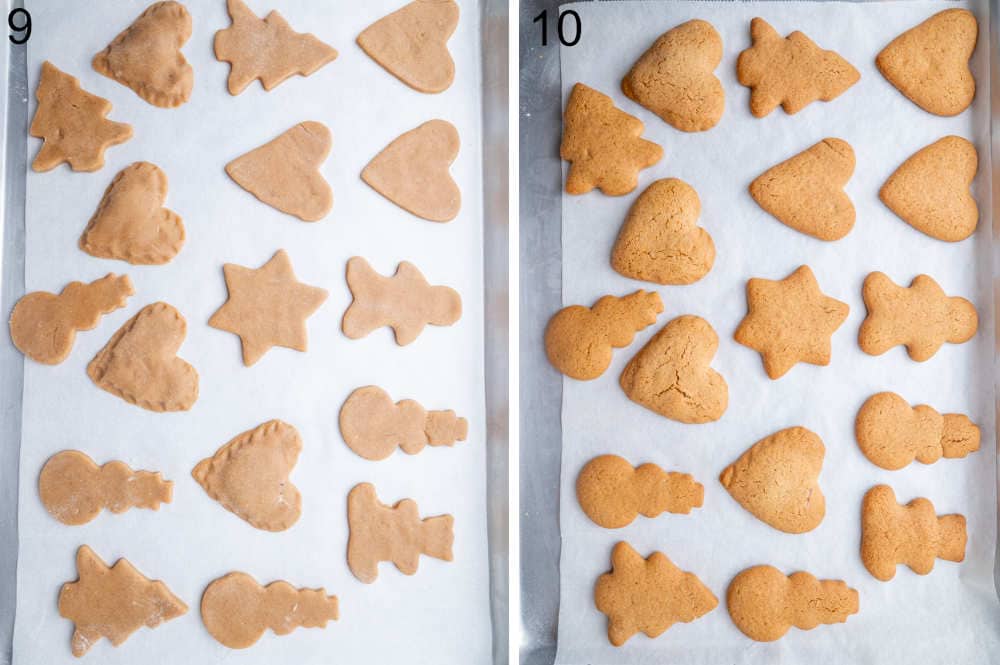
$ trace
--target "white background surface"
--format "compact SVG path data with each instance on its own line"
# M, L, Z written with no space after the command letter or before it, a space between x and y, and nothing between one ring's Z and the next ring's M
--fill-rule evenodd
M225 90L230 65L214 60L213 33L230 25L223 0L187 2L195 30L183 51L196 72L193 96L179 109L152 108L129 89L92 71L89 60L146 8L144 0L75 4L71 14L65 2L33 0L29 5L34 24L28 64L32 97L41 61L47 59L114 104L110 119L133 124L134 138L107 151L105 168L89 175L63 167L28 177L26 289L57 291L72 279L91 281L111 271L130 274L137 290L127 307L105 317L94 331L80 333L70 359L55 368L26 362L19 521L20 545L14 662L24 665L79 662L69 652L72 623L58 616L56 602L60 584L75 579L74 551L86 542L108 563L125 556L149 577L161 579L191 608L187 614L153 630L142 628L117 650L103 639L85 657L99 663L486 663L490 652L484 461L479 30L476 3L463 3L460 23L449 43L457 68L454 86L440 95L423 95L403 85L366 56L353 42L359 31L403 2L380 0L357 4L251 0L248 4L261 18L276 5L295 30L312 32L339 50L339 57L309 78L294 77L266 94L256 82L235 98ZM144 305L162 299L176 306L188 321L188 336L179 354L199 370L201 397L188 413L158 414L139 409L93 386L84 367L120 325ZM303 517L285 533L260 532L213 502L189 475L192 467L231 438L273 417L297 426L305 445L291 478L303 494ZM259 267L280 247L288 251L299 280L329 290L328 301L309 319L310 351L274 348L250 369L242 365L238 337L206 326L207 319L226 300L222 263ZM188 242L170 265L141 267L91 257L77 248L77 240L114 174L137 159L152 161L165 170L170 182L166 205L183 217ZM250 650L234 652L213 641L199 620L199 598L207 583L231 570L245 570L263 583L282 578L298 586L323 587L340 598L341 619L323 630L303 628L280 638L269 632ZM409 578L383 563L377 583L364 586L346 566L346 497L351 486L371 480L385 503L413 497L423 516L450 513L455 517L454 563L421 557L419 573ZM399 260L412 260L432 283L453 286L463 296L463 318L452 328L429 327L411 346L397 347L388 328L354 342L340 334L340 319L351 299L344 277L346 260L361 254L382 274L392 274ZM357 174L394 137L436 116L456 125L463 143L452 171L463 193L462 211L454 222L441 225L414 218L367 187ZM321 171L333 188L334 206L328 218L310 225L260 203L225 176L224 164L303 120L320 120L332 130L333 149ZM77 447L101 463L118 458L139 469L159 470L175 483L173 503L152 512L103 513L88 525L68 528L47 515L37 497L37 473L50 454ZM351 390L368 383L382 386L396 399L413 398L430 408L453 408L471 422L468 442L371 463L355 455L343 444L336 424L339 408ZM42 141L29 138L29 164Z
M996 486L991 344L993 329L990 282L988 24L985 8L977 9L981 37L972 63L979 87L973 108L954 118L931 116L904 98L875 70L874 57L894 36L943 8L945 3L576 3L585 35L577 46L561 49L564 100L577 80L610 95L619 107L646 122L645 137L664 146L664 159L640 175L639 189L624 197L563 195L563 303L591 305L599 296L655 288L662 295L666 311L626 349L618 350L609 371L592 383L564 379L561 521L563 539L558 663L856 663L993 663L1000 652L1000 611L993 582ZM713 271L692 287L661 287L623 278L608 265L611 248L630 204L655 178L679 177L697 189L702 203L701 223L712 235L718 251ZM686 312L706 317L721 337L714 366L729 382L730 407L716 424L687 425L668 420L628 400L617 381L626 362L668 321ZM724 57L716 71L726 91L726 112L715 129L691 135L676 130L620 93L620 79L659 34L693 17L709 20L723 37ZM803 263L812 266L823 292L849 304L850 316L833 337L832 363L828 368L799 364L777 382L766 378L759 354L734 342L732 335L746 311L745 284L750 277L782 279ZM756 519L733 500L716 479L723 468L759 439L791 425L804 425L822 436L827 452L819 482L827 500L827 516L818 528L805 535L784 535ZM593 606L593 584L610 566L610 549L623 538L645 556L660 549L681 568L696 573L721 601L717 609L693 623L676 625L653 641L640 633L618 650L606 640L606 617ZM903 285L923 271L937 280L948 294L970 297L980 311L980 333L967 345L947 345L926 363L911 362L901 346L877 358L861 353L855 338L865 313L860 289L865 275L879 269ZM880 185L911 153L951 132L976 143L982 166L973 189L983 214L975 237L953 246L927 237L895 217L876 197ZM860 82L831 103L814 103L792 117L777 109L764 119L753 119L748 110L749 90L736 82L735 65L739 52L750 46L749 23L753 16L763 16L782 36L800 29L822 47L836 50L861 72ZM856 228L845 238L831 244L800 234L767 215L747 194L747 185L761 172L826 137L844 138L854 147L858 166L846 189L857 209ZM794 628L776 644L753 643L734 627L725 608L725 589L738 571L761 562L845 581L860 592L860 612L845 623L804 632ZM859 557L861 498L877 483L889 483L901 501L927 496L940 514L960 511L967 517L969 540L964 564L938 561L931 575L921 577L900 566L893 582L881 583L866 572ZM867 397L880 390L895 390L913 404L928 403L942 412L967 412L983 429L982 449L969 457L891 472L876 467L861 455L853 436L854 415ZM704 507L690 514L640 518L622 530L606 530L588 521L576 501L574 486L579 469L594 455L617 452L636 464L648 462L693 474L705 487Z

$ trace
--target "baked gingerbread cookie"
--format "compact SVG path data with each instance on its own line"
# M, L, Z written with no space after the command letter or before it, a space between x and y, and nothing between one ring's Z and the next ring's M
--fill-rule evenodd
M873 272L866 277L863 287L863 297L868 314L859 331L859 345L864 352L873 355L881 355L896 345L904 345L911 359L920 362L930 359L945 342L956 344L964 343L974 336L978 327L978 314L972 303L963 297L949 297L933 279L926 275L918 275L908 287L896 286L885 273Z
M822 293L809 266L801 266L785 279L776 281L759 278L749 279L746 288L748 311L734 334L736 342L760 352L766 372L771 379L780 378L799 362L823 366L829 365L831 357L831 336L847 318L849 311L848 305Z
M752 18L750 29L753 45L740 53L737 62L737 76L740 83L751 88L750 103L751 114L759 118L767 116L780 104L787 114L795 114L814 101L830 101L842 94L860 79L860 73L848 62L834 51L822 49L803 33L796 30L783 39L763 18Z
M880 190L879 197L895 214L919 231L939 240L957 242L971 236L976 229L979 218L978 207L969 190L978 169L978 154L972 142L957 136L946 136L920 150L907 159L889 178Z
M560 151L561 158L570 163L567 176L565 191L570 194L584 194L598 187L605 195L618 196L630 193L637 187L639 171L655 164L662 158L663 152L659 145L640 137L645 126L639 119L618 109L610 97L581 83L575 83L567 102L563 118L563 133Z
M725 98L723 86L713 72L721 60L723 52L722 38L708 21L694 19L681 24L662 34L632 67L621 83L622 92L631 99L646 108L677 129L688 132L704 131L716 126L724 112Z
M855 166L855 153L847 142L836 138L827 138L800 153L769 169L751 183L749 190L752 197L762 208L784 224L800 232L825 241L833 241L845 237L854 226L856 214L853 204L843 189L853 174Z
M942 11L895 38L876 56L876 65L884 77L904 95L927 112L942 116L957 115L969 107L975 95L976 85L968 64L976 47L979 28L975 15L968 10L955 8Z
M576 305L568 306L560 310L550 319L545 334L545 346L548 359L557 370L570 377L580 380L590 380L601 376L611 363L613 348L623 348L630 345L636 333L654 323L657 317L665 309L658 293L639 290L623 297L608 295L601 298L591 307Z
M711 235L697 224L701 209L701 203L696 191L688 184L676 178L656 180L644 190L632 205L619 233L611 255L611 265L618 273L630 278L666 285L687 285L698 281L712 269L715 257L715 247Z

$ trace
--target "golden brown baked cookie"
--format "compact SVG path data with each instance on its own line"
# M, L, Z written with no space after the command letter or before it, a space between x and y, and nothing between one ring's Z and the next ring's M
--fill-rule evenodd
M787 114L795 114L814 101L832 101L860 80L860 73L835 51L822 49L803 33L796 30L783 39L763 18L752 18L750 29L753 45L740 53L737 62L737 76L740 84L751 88L750 103L751 114L759 118L767 116L780 104Z
M959 413L941 414L925 404L912 407L896 393L885 392L874 394L865 401L854 422L854 434L862 453L873 464L892 471L903 468L915 460L923 464L932 464L943 457L954 458L964 457L979 450L980 429L966 416Z
M675 178L657 180L647 187L632 205L619 233L611 255L611 266L625 277L667 285L684 285L697 282L711 270L715 257L715 245L709 233L697 224L701 209L701 203L696 191L688 184Z
M905 564L917 574L924 575L930 573L937 558L957 562L964 561L967 538L965 517L959 514L937 516L932 503L924 498L917 498L904 505L898 504L892 488L886 485L877 485L866 493L862 505L861 558L866 568L877 580L888 581L894 578L897 564Z
M720 482L735 500L761 521L783 532L797 534L814 530L825 517L825 498L817 482L825 454L825 447L819 436L806 428L796 426L779 431L758 441L720 474Z
M620 385L631 400L663 416L680 422L696 424L717 421L728 407L728 387L724 378L709 365L718 347L718 336L707 321L695 315L684 315L671 320L632 358L620 377Z
M87 92L81 88L78 79L60 70L46 60L42 65L40 79L36 90L37 108L29 130L31 136L43 139L43 144L32 163L33 170L40 172L48 171L65 162L75 171L97 171L104 166L104 152L109 146L123 143L132 137L132 126L105 118L112 108L110 101Z
M623 94L648 109L675 128L688 132L703 131L715 127L724 112L725 96L720 80L712 73L722 59L723 47L721 37L712 25L705 20L694 19L681 24L662 34L632 67L621 83Z
M718 604L717 598L693 573L682 571L661 552L654 552L645 559L626 542L622 541L616 544L612 552L612 570L599 576L594 591L594 598L597 609L608 616L608 638L613 646L621 646L636 633L642 632L651 638L657 637L677 622L689 623L714 610Z
M746 287L748 311L733 336L736 342L760 352L766 372L771 379L780 378L799 362L823 366L829 365L831 357L831 336L848 317L849 305L823 294L810 268L804 264L787 277L778 281L759 278L749 279Z
M16 348L36 362L52 365L59 364L67 358L73 347L77 331L94 329L103 315L125 306L128 297L134 294L134 289L128 276L110 273L104 277L88 284L74 281L69 284L57 295L42 291L32 292L19 299L12 310L9 322L11 339Z
M101 638L107 638L116 648L143 625L154 628L187 612L187 605L173 594L162 581L147 578L125 559L121 558L110 568L86 544L78 549L76 559L78 579L62 585L58 599L59 615L73 622L75 627L71 640L71 648L74 656L81 657Z
M337 620L339 616L338 597L326 595L325 589L297 589L285 581L274 581L265 586L260 585L252 576L242 572L231 572L210 583L203 593L200 608L203 623L210 634L223 645L233 649L247 648L256 643L268 628L278 635L287 635L298 627L325 628L329 620Z
M607 454L593 458L585 465L577 478L576 493L581 508L592 521L605 528L620 528L628 525L640 514L652 518L664 512L687 514L703 505L704 487L689 474L665 471L655 464L647 463L634 468L627 460L619 456Z
M825 241L835 241L847 235L855 223L855 208L843 189L853 173L855 166L855 153L847 142L836 138L827 138L768 170L752 182L749 188L750 194L762 208L784 224L800 232Z
M975 94L975 80L969 68L968 63L975 49L978 36L978 23L974 14L967 9L946 9L898 36L877 55L876 64L883 76L904 95L927 112L943 116L957 115L970 106Z
M819 580L808 572L796 572L786 577L780 570L769 565L758 565L744 570L733 579L727 590L727 607L732 620L743 633L754 640L762 642L774 641L783 637L792 626L805 630L811 630L821 624L843 623L859 610L858 592L839 580Z
M879 197L894 213L916 229L939 240L957 242L971 236L976 229L979 217L978 207L969 190L978 169L978 156L974 145L967 140L957 136L947 136L914 153L894 172L880 189Z
M150 5L130 26L117 35L107 47L93 58L92 65L95 71L128 87L150 104L164 108L177 107L189 100L193 86L193 70L180 50L192 34L192 19L186 8L178 2L168 0Z
M598 187L605 195L618 196L627 194L635 189L638 183L638 172L655 164L662 158L663 152L659 145L640 138L645 126L639 119L616 108L611 98L581 83L575 83L567 102L563 119L563 133L560 151L561 159L570 162L565 189L568 194L584 194Z
M658 293L639 290L623 297L603 296L590 308L578 305L568 306L560 310L550 319L545 332L545 346L548 359L557 370L566 375L579 380L590 380L601 376L611 363L613 348L623 348L632 343L635 333L652 324L663 310L663 303Z
M949 297L933 279L926 275L918 275L908 287L896 286L885 273L873 272L866 277L863 287L863 297L868 314L859 331L859 346L866 354L879 355L898 345L905 345L910 358L919 362L929 360L945 342L957 344L966 342L974 336L978 327L978 315L972 303L963 297Z
M231 95L239 95L253 80L259 80L264 90L270 90L294 75L308 76L338 57L337 51L311 34L295 32L281 14L273 10L263 19L258 18L242 0L227 0L227 7L231 22L230 27L217 31L214 40L214 52L217 59L231 65L228 81L228 90Z

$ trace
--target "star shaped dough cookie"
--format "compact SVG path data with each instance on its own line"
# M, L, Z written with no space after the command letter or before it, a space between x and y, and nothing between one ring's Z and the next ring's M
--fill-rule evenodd
M257 270L234 264L225 264L223 268L229 296L227 302L215 312L209 321L209 326L236 334L241 338L244 364L251 367L274 345L302 351L307 351L307 336L306 319L314 313L329 295L326 290L299 282L294 274L288 254L280 249L270 260Z
M804 265L783 280L750 279L747 284L748 312L740 324L734 336L737 342L761 353L766 373L772 379L780 378L799 362L825 366L829 364L831 356L830 338L845 320L849 311L848 305L822 293L811 269Z

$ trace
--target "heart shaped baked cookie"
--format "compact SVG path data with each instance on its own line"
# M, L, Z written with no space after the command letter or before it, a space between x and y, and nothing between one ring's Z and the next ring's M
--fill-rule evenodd
M188 363L175 355L186 337L186 321L175 308L165 302L156 302L145 307L119 329L107 344L88 365L87 373L96 385L128 402L149 410L159 412L189 410L197 399L199 380L197 371Z
M632 206L621 228L611 256L612 267L623 276L660 284L685 285L698 281L710 271L715 259L715 248L711 235L696 224L701 210L699 197L693 188L679 179L671 178L656 181L646 188Z
M620 378L620 385L631 400L663 416L680 422L698 424L719 420L728 406L728 387L724 378L708 365L718 349L718 336L709 323L699 316L685 315L672 320L645 345L627 365Z
M720 474L720 481L734 499L757 518L780 531L796 534L810 531L819 525L825 515L825 499L817 483L825 454L825 447L819 436L806 428L796 426L779 431L755 443Z
M716 125L722 116L725 103L725 96L720 80L712 73L722 59L723 47L721 38L711 23L695 19L679 25L660 36L632 67L621 83L622 90L626 96L653 112L666 122L678 129L689 132L704 131Z
M399 136L369 162L362 172L361 178L375 190L400 207L424 219L439 222L449 222L457 216L461 205L461 192L448 171L457 156L460 144L459 135L454 126L443 120L436 119L427 122Z

